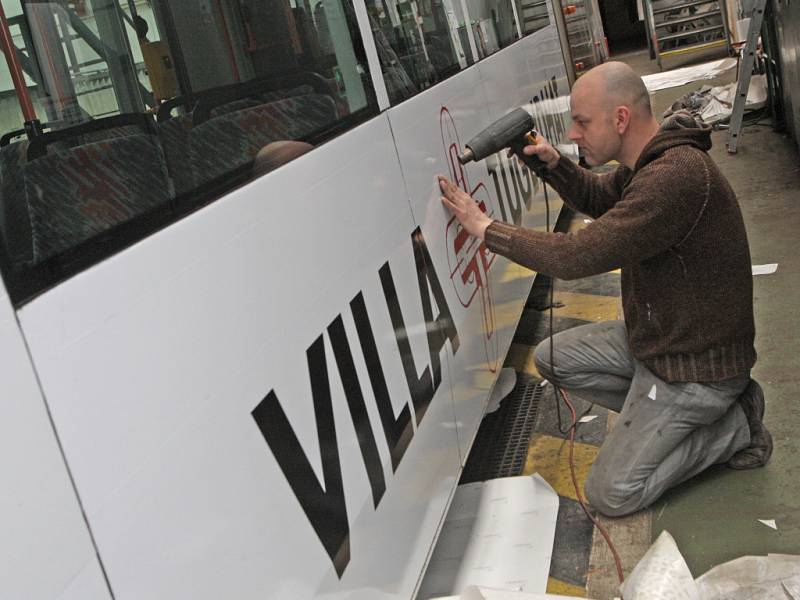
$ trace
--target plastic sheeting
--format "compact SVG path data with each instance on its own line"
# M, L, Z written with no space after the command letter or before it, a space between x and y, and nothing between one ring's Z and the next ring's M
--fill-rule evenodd
M643 80L649 92L654 92L658 90L681 86L694 81L712 79L720 75L726 71L735 67L737 63L736 58L726 58L715 61L653 74L642 77Z
M621 587L621 592L626 600L800 600L800 556L773 554L765 556L745 556L717 566L694 580L672 536L665 530L640 561Z
M665 530L650 548L625 580L620 589L625 600L701 600L698 588L691 573L672 536Z
M800 557L791 555L770 554L766 556L746 556L715 567L696 580L699 594L703 600L800 600Z
M678 99L664 114L665 118L674 112L680 110L686 110L711 125L728 120L732 114L733 104L736 93L736 81L727 85L714 87L704 86L698 90L685 95ZM745 111L758 110L766 105L768 97L767 84L765 75L756 75L752 77L745 104Z
M485 482L460 485L457 489L417 596L421 600L435 596L463 593L471 586L477 585L513 591L542 592L546 591L559 505L558 494L538 475L496 479Z
M701 117L708 125L727 120L731 117L733 103L736 93L736 83L734 82L728 85L711 88L709 93L710 100L700 113ZM745 111L761 109L766 105L768 95L766 77L765 75L752 76L745 103Z
M574 600L573 597L549 594L529 593L504 590L500 589L475 586L468 586L460 595L444 597L435 600L554 600L552 599Z
M800 600L800 556L777 554L770 554L766 556L745 556L715 567L695 580L692 575L672 536L664 531L639 562L619 589L624 600ZM539 593L525 593L508 590L468 586L458 595L443 597L437 600L544 600L565 598L558 595Z

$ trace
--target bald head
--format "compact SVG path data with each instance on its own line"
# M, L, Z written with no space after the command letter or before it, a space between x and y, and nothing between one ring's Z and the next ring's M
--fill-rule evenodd
M597 66L587 72L575 83L573 93L588 93L600 98L607 109L616 106L628 106L634 111L640 111L646 115L652 114L651 109L649 95L642 79L627 64L620 62L612 61Z
M570 102L572 123L569 134L570 140L577 144L590 165L599 165L614 159L633 169L642 149L659 129L651 110L648 92L641 78L626 64L618 62L608 62L589 70L573 86Z

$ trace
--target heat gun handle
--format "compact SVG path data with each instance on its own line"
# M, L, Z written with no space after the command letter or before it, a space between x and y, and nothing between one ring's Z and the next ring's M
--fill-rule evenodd
M511 151L531 170L538 176L541 177L547 172L547 165L535 155L528 155L524 154L523 149L526 146L531 144L528 141L523 139L522 141L515 141L510 146Z

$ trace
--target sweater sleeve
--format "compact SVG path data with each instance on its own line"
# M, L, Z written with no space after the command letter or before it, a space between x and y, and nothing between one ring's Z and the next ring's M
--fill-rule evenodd
M631 172L628 168L621 165L610 173L597 174L581 167L568 158L561 156L555 168L545 175L546 182L553 186L565 202L574 209L595 218L599 217L607 211L620 199L624 185Z
M535 271L566 280L589 276L640 262L667 250L688 237L704 212L709 196L707 174L702 168L687 169L681 161L666 161L662 159L644 167L628 185L622 199L606 212L583 229L573 233L548 233L493 221L486 231L485 241L489 249Z

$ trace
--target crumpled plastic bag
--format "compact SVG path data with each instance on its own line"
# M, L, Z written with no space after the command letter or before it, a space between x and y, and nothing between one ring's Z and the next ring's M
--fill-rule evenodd
M625 600L695 600L706 599L699 594L698 587L673 537L664 530L656 541L645 554L621 586L620 590Z
M672 536L664 530L619 588L624 600L800 600L800 556L777 554L770 554L766 556L745 556L714 567L695 580L692 575ZM468 586L460 595L441 598L437 600L533 600L568 599L563 596L541 593L529 593L472 586Z
M706 124L711 125L729 120L733 110L733 103L736 95L737 83L733 82L726 85L713 87L705 85L698 90L690 92L679 98L661 115L665 118L678 111L685 110L695 116L701 118ZM758 110L766 106L768 98L766 75L752 75L745 103L745 112Z
M643 557L619 589L625 600L800 600L800 556L776 554L764 556L745 556L714 567L695 580L671 535L664 531Z
M755 598L762 600L800 600L800 556L770 554L766 556L745 556L714 567L697 579L698 589L703 600L748 600Z
M451 596L434 599L432 600L574 600L574 598L560 595L541 593L531 593L491 588L487 588L482 586L468 586L463 590L459 596Z

